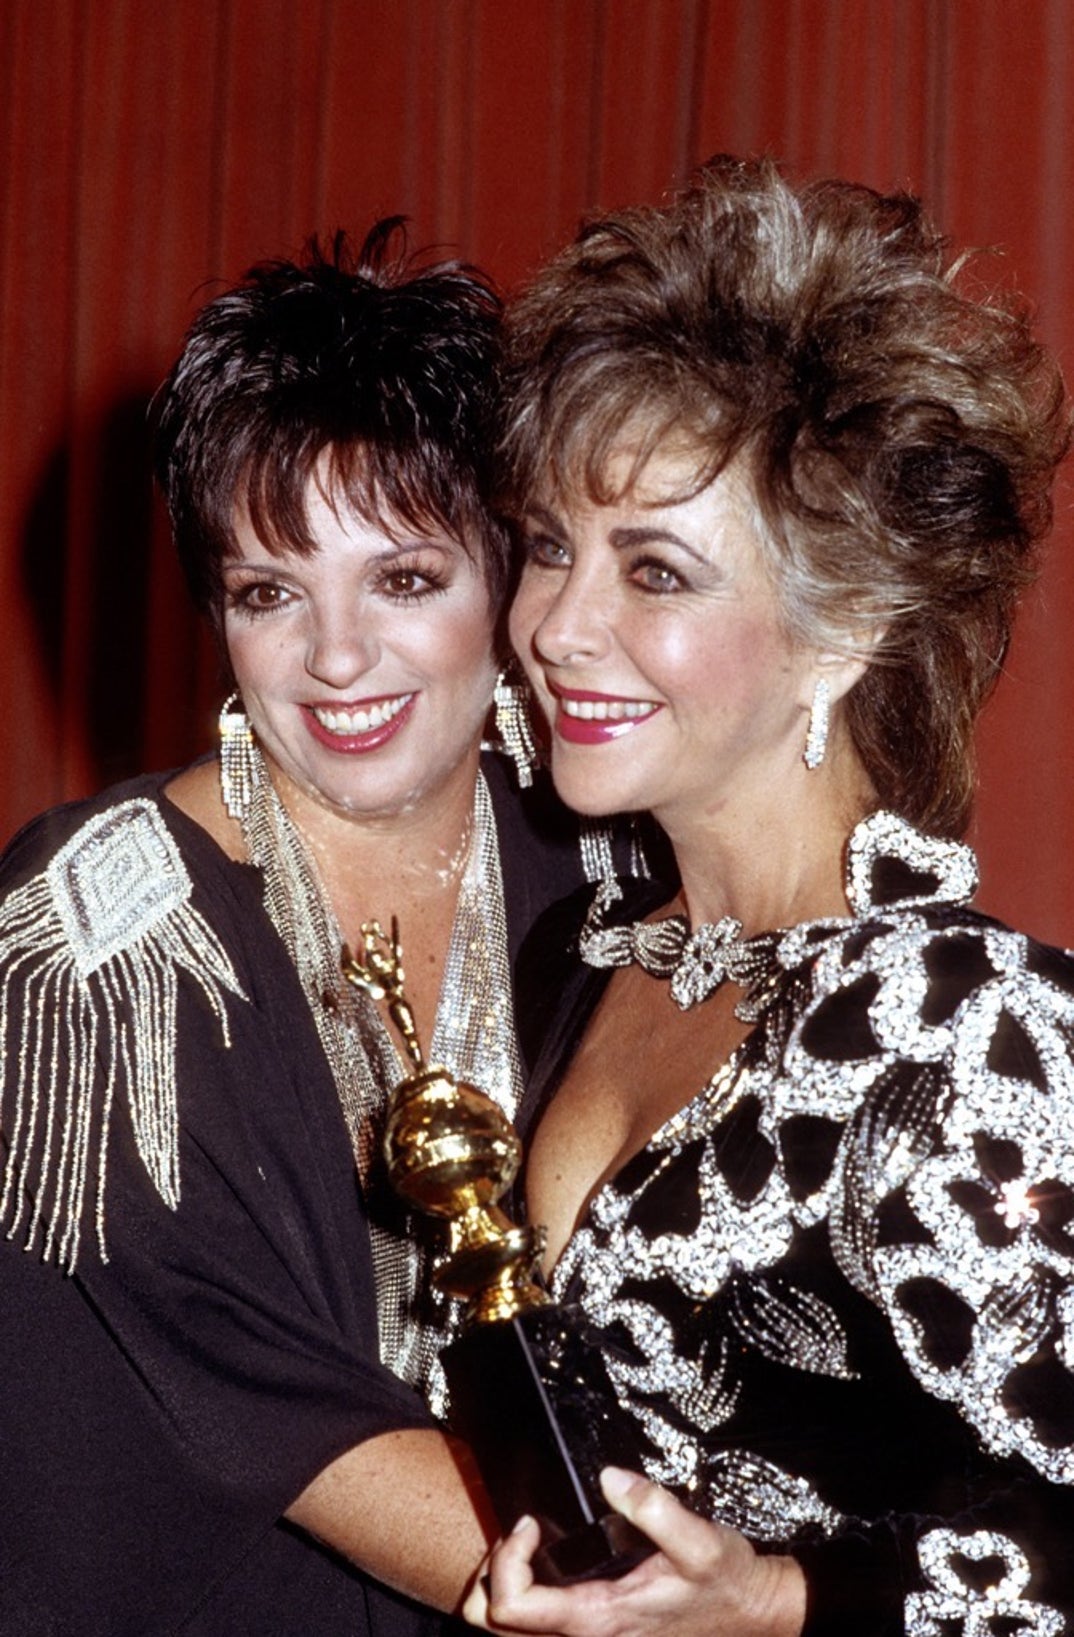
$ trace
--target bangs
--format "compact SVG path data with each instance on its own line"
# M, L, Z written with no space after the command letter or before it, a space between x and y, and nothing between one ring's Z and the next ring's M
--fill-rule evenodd
M225 557L236 551L235 512L245 512L258 539L273 556L289 552L310 556L319 548L308 519L311 489L317 492L338 518L348 511L396 542L412 531L419 536L443 534L456 543L490 577L487 553L482 549L488 522L482 508L468 505L456 490L444 498L438 493L424 462L407 461L397 447L327 444L312 436L300 443L275 444L258 456L254 453L236 479L232 512L222 533Z

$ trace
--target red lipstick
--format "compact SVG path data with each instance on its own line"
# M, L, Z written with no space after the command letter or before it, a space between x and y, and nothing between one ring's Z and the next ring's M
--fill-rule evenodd
M401 708L385 720L364 730L356 727L353 731L341 731L328 728L319 720L314 707L309 705L302 707L303 715L312 737L331 751L341 754L364 754L377 750L399 733L409 720L418 696L415 692ZM382 709L398 696L382 696L377 699L361 701L344 705L317 706L320 710L340 715L353 716L360 712L368 717L378 706Z

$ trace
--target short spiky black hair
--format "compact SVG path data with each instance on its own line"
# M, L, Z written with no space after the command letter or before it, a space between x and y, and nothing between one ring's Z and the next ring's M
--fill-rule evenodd
M508 560L507 537L486 509L489 398L498 354L500 303L488 280L476 269L453 262L434 264L407 255L403 217L379 221L355 255L345 234L338 232L326 246L311 238L301 259L264 262L201 310L156 401L156 473L166 499L181 562L196 603L218 623L222 601L221 564L235 547L235 510L243 506L269 550L313 551L306 512L308 484L316 471L327 489L367 520L386 526L442 527L480 561L496 606L505 594Z

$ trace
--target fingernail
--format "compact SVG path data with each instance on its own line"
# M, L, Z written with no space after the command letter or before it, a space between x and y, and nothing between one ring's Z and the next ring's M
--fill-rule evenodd
M535 1521L530 1515L524 1513L516 1522L511 1531L512 1535L520 1532L526 1528Z
M627 1470L612 1466L608 1466L602 1469L600 1476L602 1487L608 1500L618 1500L623 1498L641 1481L638 1475Z

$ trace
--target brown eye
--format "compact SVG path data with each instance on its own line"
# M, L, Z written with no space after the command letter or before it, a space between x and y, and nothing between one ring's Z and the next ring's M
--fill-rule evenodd
M287 605L292 596L286 587L272 581L253 581L235 586L228 593L228 604L236 613L251 616L270 613Z
M245 594L245 601L251 606L262 609L278 606L282 599L281 588L271 583L260 583L248 588Z
M421 601L447 588L450 577L440 564L428 565L415 564L386 569L377 582L377 589L389 599L402 603Z

